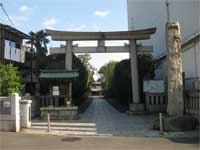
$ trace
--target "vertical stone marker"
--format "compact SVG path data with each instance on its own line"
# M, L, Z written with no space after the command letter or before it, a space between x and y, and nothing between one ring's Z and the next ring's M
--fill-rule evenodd
M184 109L183 102L183 90L182 71L182 65L181 48L180 29L179 23L177 22L168 22L166 25L166 36L167 43L166 41L167 51L167 73L168 93L168 98L167 113L171 116L182 116L183 114L183 107Z

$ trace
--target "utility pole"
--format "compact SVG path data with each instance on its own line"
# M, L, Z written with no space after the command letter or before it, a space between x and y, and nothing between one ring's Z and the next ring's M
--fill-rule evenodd
M169 7L169 0L166 0L165 5L166 3L167 15L167 22L171 21L170 20L170 16Z

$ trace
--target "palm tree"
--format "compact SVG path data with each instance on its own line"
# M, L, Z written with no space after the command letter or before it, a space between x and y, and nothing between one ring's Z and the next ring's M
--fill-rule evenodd
M29 34L30 36L30 40L25 43L32 45L31 46L32 49L34 45L36 48L36 52L37 56L45 56L47 53L47 44L50 42L48 38L47 40L47 34L48 33L44 32L44 30L41 30L35 33L31 31Z
M33 46L36 45L36 38L34 37L36 37L35 33L31 31L30 34L29 32L30 37L28 41L26 43L31 45L31 50L30 48L31 56L31 62L30 60L31 64L31 94L33 94L33 75L32 77L33 73Z
M42 30L39 31L35 33L31 31L29 34L30 36L30 38L26 43L31 45L31 51L30 49L31 55L31 91L33 91L33 86L32 88L33 84L32 85L33 81L33 76L32 78L33 70L33 52L34 54L33 47L37 48L36 49L36 57L35 61L36 60L37 68L38 72L39 70L45 68L47 63L46 62L47 46L48 42L49 44L49 39L47 39L47 34Z
M42 54L42 56L46 55L48 51L47 50L47 44L50 42L48 38L47 40L47 34L48 33L44 32L44 30L39 30L41 31L36 32L35 36L36 40L36 46L35 44L37 51L37 53L41 56Z

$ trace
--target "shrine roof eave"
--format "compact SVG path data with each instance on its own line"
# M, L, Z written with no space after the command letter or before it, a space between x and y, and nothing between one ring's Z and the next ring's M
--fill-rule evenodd
M145 40L150 38L152 34L153 34L156 32L156 28L147 28L149 29L135 30L126 31L106 32L82 32L64 31L54 30L46 29L47 34L51 36L52 38L52 40L62 41L71 40L76 41L93 40Z
M41 72L39 76L40 79L52 79L50 80L55 79L70 79L77 78L79 75L78 70L41 70Z

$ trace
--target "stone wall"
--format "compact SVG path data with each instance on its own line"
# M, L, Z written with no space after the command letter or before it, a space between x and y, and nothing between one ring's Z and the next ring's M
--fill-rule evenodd
M31 107L31 101L29 100L21 100L21 97L16 93L14 93L10 95L12 96L6 97L0 97L0 131L15 132L19 132L20 130L20 128L24 127L26 128L31 126L31 111L30 113Z
M72 106L74 107L44 107L40 108L41 112L41 118L43 119L47 119L47 115L50 114L51 121L52 120L73 120L78 119L78 107Z
M0 131L9 131L16 132L20 131L20 111L19 104L20 98L18 94L16 92L9 97L0 97L0 104L1 109L0 116ZM2 111L3 110L5 111Z

